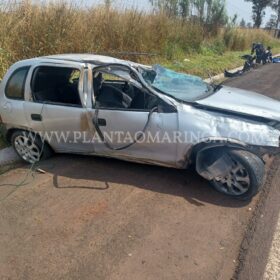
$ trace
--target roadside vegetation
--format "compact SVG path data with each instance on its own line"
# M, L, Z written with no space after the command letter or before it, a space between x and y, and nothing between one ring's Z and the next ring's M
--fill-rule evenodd
M0 4L0 79L12 63L21 59L51 54L79 52L109 54L115 56L148 63L154 62L161 63L186 72L203 75L209 70L214 74L226 68L242 64L242 61L238 58L242 51L247 53L253 41L260 41L277 49L280 45L280 41L274 38L268 32L257 29L245 29L236 27L219 9L199 18L191 18L179 16L179 9L178 16L156 6L154 13L146 13L135 10L118 10L109 5L103 5L86 9L73 4L69 4L57 1L49 4L32 4L32 1L24 1L20 4L17 2L5 1ZM138 52L152 54L157 56L142 56L120 55L119 52ZM218 21L217 16L223 20ZM189 63L183 61L189 59Z
M188 0L151 0L153 11L145 13L135 9L117 9L107 0L104 5L90 7L78 6L77 2L45 1L40 3L31 1L0 1L0 80L9 66L16 61L33 57L61 53L91 53L104 54L150 64L159 63L176 70L205 77L219 73L226 69L232 68L242 65L241 55L249 52L252 42L260 42L273 48L274 53L280 52L280 40L273 38L273 32L258 29L239 27L235 18L231 19L226 14L224 0L206 0L202 1ZM0 132L0 147L6 145ZM133 55L126 53L133 51Z

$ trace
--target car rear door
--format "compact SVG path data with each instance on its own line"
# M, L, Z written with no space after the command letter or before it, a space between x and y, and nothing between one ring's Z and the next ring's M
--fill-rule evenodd
M92 151L94 147L83 142L88 131L87 121L85 121L85 114L86 110L82 99L84 91L83 89L84 81L84 65L72 64L41 63L33 67L32 72L29 78L29 100L25 102L25 113L33 131L40 131L55 151L60 152L85 153ZM68 95L71 91L67 85L51 84L56 78L54 73L63 73L63 68L66 71L74 69L80 72L77 83L77 95L74 99L71 95L71 101L56 99L60 93L65 99L69 99ZM56 79L59 81L64 78L61 76ZM39 88L35 88L36 79ZM78 97L81 102L77 103ZM50 77L48 73L52 73ZM56 89L59 85L59 90Z

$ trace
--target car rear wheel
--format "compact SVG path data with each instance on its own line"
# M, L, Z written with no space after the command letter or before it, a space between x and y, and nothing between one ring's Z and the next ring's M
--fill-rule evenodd
M247 151L239 150L230 150L229 153L232 159L233 165L231 169L227 175L223 177L217 178L211 182L212 186L218 191L225 194L241 200L248 200L252 198L259 190L263 184L265 173L265 167L263 162L260 158L253 154Z
M35 163L40 161L40 160L49 158L51 156L52 152L51 148L45 143L43 143L41 139L37 136L30 132L26 131L22 131L18 130L20 131L16 131L12 134L11 141L13 146L15 150L21 159L28 163L34 164Z

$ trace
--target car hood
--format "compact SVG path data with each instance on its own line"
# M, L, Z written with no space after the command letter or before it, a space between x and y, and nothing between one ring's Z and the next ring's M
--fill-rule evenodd
M273 99L254 92L224 86L218 91L214 94L204 99L195 102L205 106L233 112L248 115L266 118L268 119L280 121L280 102Z

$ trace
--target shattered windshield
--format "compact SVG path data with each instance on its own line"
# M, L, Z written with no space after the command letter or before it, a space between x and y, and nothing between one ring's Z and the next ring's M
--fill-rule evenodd
M203 81L200 77L190 75L176 72L158 65L154 65L151 70L143 70L142 75L146 82L155 89L160 91L179 100L188 102L197 100L208 96L213 93L214 90L212 86Z

